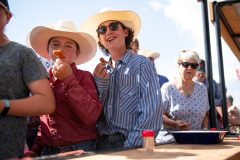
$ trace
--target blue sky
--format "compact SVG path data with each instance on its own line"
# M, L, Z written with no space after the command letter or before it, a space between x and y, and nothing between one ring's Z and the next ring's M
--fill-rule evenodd
M60 20L70 20L74 22L78 28L83 21L88 17L98 12L104 8L108 7L115 10L134 10L141 18L142 26L138 38L140 42L140 49L147 49L158 52L160 53L160 57L155 63L158 73L166 76L171 79L178 74L176 60L179 51L185 49L192 49L198 52L201 58L205 60L202 21L201 4L196 0L126 0L119 1L113 0L87 0L89 1L78 0L9 0L10 8L14 15L6 30L6 34L10 39L23 44L26 44L26 38L29 31L34 27L38 25L45 25L56 22ZM227 94L232 94L234 97L234 103L240 106L240 82L237 78L235 71L240 66L238 61L223 41L223 50L224 62L225 78L227 90ZM218 66L215 41L214 28L210 22L213 68L213 76L216 81L219 82ZM94 59L87 63L78 67L84 70L88 70L92 72L102 55L101 51L98 51Z

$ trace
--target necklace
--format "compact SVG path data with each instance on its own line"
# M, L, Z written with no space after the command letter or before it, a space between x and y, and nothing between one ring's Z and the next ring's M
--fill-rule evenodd
M178 82L177 84L176 82L176 85L179 91L184 97L189 98L191 95L194 89L194 83L190 84L186 85L188 86L182 84Z
M190 93L187 93L186 96L188 99L190 97Z
M188 99L190 97L193 91L194 86L192 85L188 88L184 88L184 86L182 89L184 94Z

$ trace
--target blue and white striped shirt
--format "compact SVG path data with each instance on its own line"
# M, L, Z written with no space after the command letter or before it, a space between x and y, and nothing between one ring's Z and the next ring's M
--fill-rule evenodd
M123 57L122 59L116 62L115 68L110 75L109 79L102 79L95 77L96 82L100 96L100 101L102 102L104 109L104 118L102 118L98 121L97 125L100 135L107 134L105 135L110 135L114 133L119 132L123 133L127 138L127 139L124 145L125 148L137 146L141 146L142 142L141 134L143 130L148 129L153 130L156 134L160 130L162 123L161 93L158 79L155 67L148 59L142 56L131 53L129 50Z

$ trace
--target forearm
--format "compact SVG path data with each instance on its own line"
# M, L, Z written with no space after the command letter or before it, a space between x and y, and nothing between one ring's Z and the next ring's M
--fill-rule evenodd
M95 77L95 80L97 87L99 98L100 101L103 106L105 106L105 103L107 103L106 101L108 97L108 89L109 83L108 79L103 79Z
M9 100L10 104L10 108L7 114L7 115L16 116L34 116L46 114L51 113L55 110L54 109L52 106L55 104L48 103L49 99L50 98L43 95L35 95L27 98L16 100ZM0 110L2 111L4 106L4 104L3 100L1 100ZM43 105L44 107L46 109L43 109Z
M163 122L164 126L171 128L177 128L177 122L174 120L169 118L165 115L163 115Z
M99 93L106 91L108 89L109 81L108 79L104 79L96 77L94 77L97 87Z
M49 83L47 79L44 79L33 82L28 86L32 96L21 99L9 100L10 104L10 108L7 114L7 115L16 116L34 116L51 113L54 111L55 107L55 102L53 94ZM2 112L4 105L3 100L0 100L0 112Z
M208 128L208 124L209 118L208 119L208 114L207 112L203 120L202 125L202 129L207 129Z

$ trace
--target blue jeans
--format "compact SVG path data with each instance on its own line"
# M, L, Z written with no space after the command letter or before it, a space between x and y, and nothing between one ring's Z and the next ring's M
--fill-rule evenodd
M64 152L72 151L77 150L92 151L96 151L96 140L89 140L76 144L67 146L55 147L44 146L41 153L41 156L48 155L56 154Z
M119 133L116 133L112 135L104 135L99 137L97 141L97 152L108 151L112 151L123 150L124 148L124 144L126 140L126 138L123 134L118 132Z

